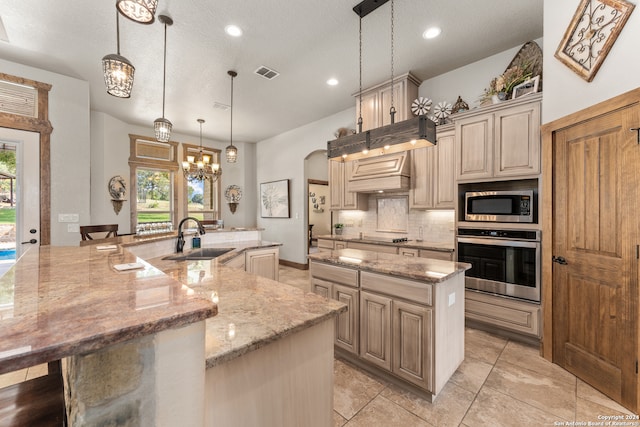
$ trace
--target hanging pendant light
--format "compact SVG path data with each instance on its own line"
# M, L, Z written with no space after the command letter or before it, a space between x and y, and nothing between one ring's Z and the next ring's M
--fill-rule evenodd
M229 70L227 74L231 76L231 93L230 114L231 118L230 127L230 145L226 147L226 161L229 163L237 163L238 149L233 144L233 79L237 76L237 72Z
M170 139L172 127L172 123L164 117L165 113L165 101L166 79L166 54L167 26L173 25L173 20L169 17L165 15L160 15L159 19L164 25L164 49L163 72L163 88L162 111L162 117L155 120L154 125L155 135L158 142L168 142Z
M202 125L205 121L202 119L197 119L200 125L200 140L199 153L197 157L188 155L186 160L182 162L183 172L186 179L191 182L209 180L207 181L215 182L221 174L222 170L219 163L211 163L211 156L203 154L202 137Z
M134 79L135 67L124 57L120 55L119 24L119 15L116 11L117 45L117 54L108 54L102 58L103 72L106 87L107 91L110 95L122 98L129 98L131 94Z
M154 22L157 5L157 0L117 0L116 5L117 9L126 17L136 22L146 24L150 24Z

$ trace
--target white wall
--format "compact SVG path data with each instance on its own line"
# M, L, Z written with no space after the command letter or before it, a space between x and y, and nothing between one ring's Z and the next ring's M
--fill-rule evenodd
M640 11L636 7L592 82L588 83L553 56L575 12L578 2L572 2L545 0L544 5L544 87L542 121L546 123L631 90L640 86L640 58L637 54L637 42L640 38Z
M91 111L91 150L92 165L91 172L91 224L118 223L120 232L124 233L130 231L130 221L131 185L129 181L129 134L153 136L152 124L148 127L131 125L104 113ZM238 163L228 164L224 159L224 150L228 143L203 138L203 146L222 150L222 168L221 187L223 195L221 200L222 218L225 222L225 228L236 227L252 227L256 225L255 216L255 203L252 196L255 192L255 174L253 166L255 159L255 149L253 144L241 143L234 143L238 148ZM119 215L114 212L107 189L108 181L115 175L121 175L127 182L127 198ZM224 198L224 189L231 184L240 185L244 195L235 214L231 214ZM199 144L199 136L192 136L173 132L171 141ZM178 200L183 200L183 187L179 185ZM178 218L184 217L185 213L179 204ZM179 145L178 155L181 160L182 151Z
M305 177L305 158L311 153L317 150L326 150L327 141L335 139L334 132L341 127L354 127L355 117L355 102L353 107L335 114L260 142L256 146L256 178L258 183L286 179L290 179L290 218L260 218L260 210L257 204L256 213L259 226L265 229L262 234L264 240L284 243L279 254L282 259L306 265L307 229L306 231L307 183ZM258 195L256 191L255 197L258 204Z
M52 88L49 94L49 119L53 128L51 139L51 245L77 245L80 238L79 232L68 232L67 223L58 223L58 213L74 213L79 215L80 223L90 222L90 185L88 180L90 167L90 136L89 101L89 87L88 82L0 59L0 69L5 73L50 84Z

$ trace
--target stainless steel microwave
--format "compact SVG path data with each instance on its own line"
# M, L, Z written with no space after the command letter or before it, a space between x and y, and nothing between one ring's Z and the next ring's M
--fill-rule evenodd
M514 190L512 191L497 191L467 192L465 195L465 221L501 222L522 223L533 223L534 219L534 197L533 190Z

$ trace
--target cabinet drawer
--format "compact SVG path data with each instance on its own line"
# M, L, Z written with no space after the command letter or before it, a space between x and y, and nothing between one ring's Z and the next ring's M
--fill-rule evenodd
M351 249L356 249L365 250L382 253L397 254L398 252L398 248L394 246L389 246L372 244L356 242L351 242L351 241L347 243L347 247Z
M328 249L333 250L334 248L334 241L332 240L323 239L319 239L317 240L318 248L321 249Z
M442 260L453 261L453 252L447 251L425 250L421 249L420 252L420 257L422 258L426 258L437 259Z
M510 330L538 337L540 336L540 327L539 323L540 311L539 305L492 296L470 291L466 291L465 306L465 312L466 318L498 326Z
M346 268L314 262L310 262L310 273L313 278L318 278L354 287L358 287L358 271Z
M426 305L432 305L432 289L433 285L415 281L367 272L361 272L361 288L397 297Z
M419 255L419 251L418 249L404 248L399 248L398 254L403 256L412 257L418 257Z

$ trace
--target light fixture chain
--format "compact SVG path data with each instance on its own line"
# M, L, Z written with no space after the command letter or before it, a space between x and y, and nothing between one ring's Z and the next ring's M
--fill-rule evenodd
M163 92L162 115L163 120L165 117L165 102L166 80L166 50L167 40L167 24L165 21L164 26L164 46L163 69Z
M363 122L362 115L362 18L360 15L359 22L359 115L357 125L358 123L358 133L362 133L362 126Z
M234 77L232 74L231 79L231 95L230 116L230 145L234 146L233 145L233 109L234 89Z
M390 108L391 122L393 125L396 111L394 105L394 4L394 0L391 0L391 88L390 101L391 106Z

